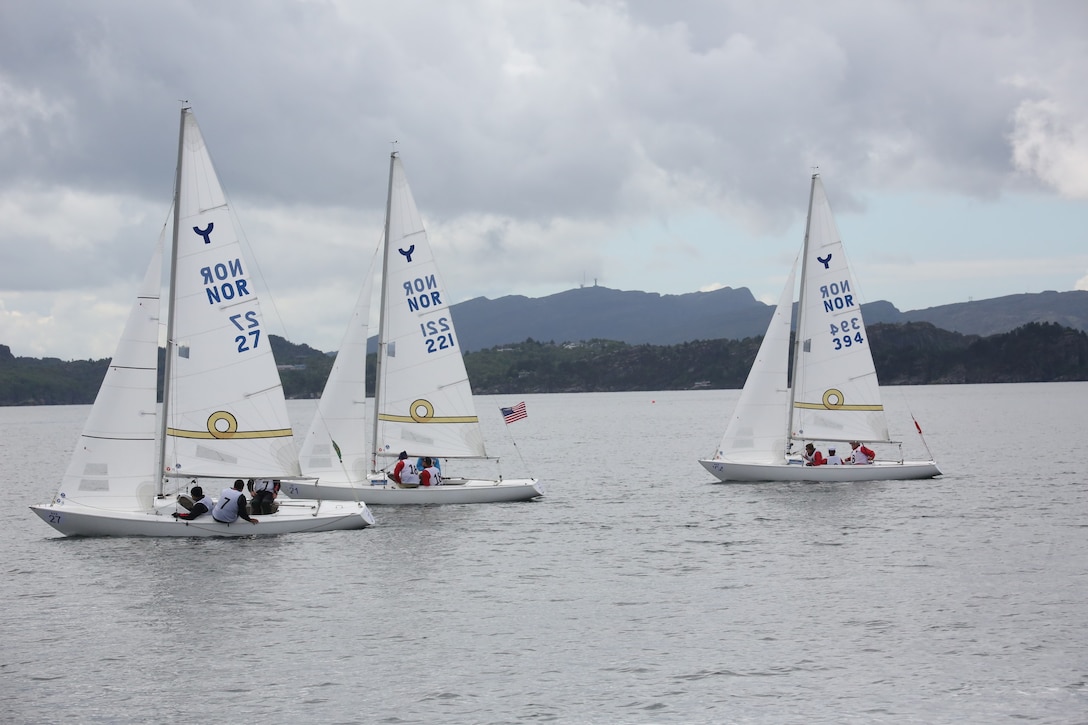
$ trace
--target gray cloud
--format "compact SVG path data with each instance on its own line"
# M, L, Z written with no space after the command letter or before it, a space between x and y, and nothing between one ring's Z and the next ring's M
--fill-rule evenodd
M8 184L28 178L142 193L161 186L162 166L171 160L167 132L178 97L189 98L214 138L231 139L217 154L218 163L231 168L232 193L335 205L380 197L380 182L359 168L395 140L429 165L420 189L438 191L436 213L491 212L540 218L619 211L647 203L621 194L626 176L645 162L673 174L715 181L721 191L772 210L796 197L783 193L781 180L818 161L840 165L848 177L888 183L941 184L958 191L993 195L1012 168L1008 142L1020 103L1063 91L1012 78L1050 80L1053 67L1079 48L1088 10L1078 3L1002 3L1003 13L988 3L770 3L495 4L367 3L55 3L8 3L0 51L5 98L20 99L4 113L5 134L3 175Z
M386 157L395 139L430 228L444 231L463 296L552 291L611 265L590 242L698 209L740 222L755 233L781 232L797 221L810 167L834 174L837 210L864 209L864 194L923 190L991 200L1020 190L1088 198L1085 118L1088 102L1083 86L1088 7L1078 2L652 2L264 2L256 0L156 2L41 0L0 5L0 205L21 221L0 231L0 285L6 290L82 289L140 277L147 242L170 198L179 98L191 101L243 223L257 226L278 254L304 237L306 224L285 232L285 213L312 214L308 226L347 244L373 245L384 201ZM342 249L307 239L308 258L297 269L327 275L348 289ZM331 328L341 309L311 325Z

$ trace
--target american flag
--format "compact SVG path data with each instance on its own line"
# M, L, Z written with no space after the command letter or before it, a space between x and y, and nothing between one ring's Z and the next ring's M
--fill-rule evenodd
M527 417L526 406L524 402L521 402L511 407L501 407L500 409L506 424L512 423Z

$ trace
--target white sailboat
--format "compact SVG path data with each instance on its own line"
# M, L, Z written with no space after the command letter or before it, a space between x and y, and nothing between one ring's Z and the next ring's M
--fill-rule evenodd
M529 500L543 495L543 488L535 478L509 479L501 476L452 475L451 468L498 461L488 458L460 347L449 308L449 298L398 155L391 154L383 253L374 411L368 422L365 412L365 366L370 298L370 274L300 454L303 473L319 480L292 482L285 489L289 496L364 501L368 504L490 503ZM404 487L386 477L402 450L413 460L425 456L444 460L442 485ZM369 422L369 451L365 431Z
M30 507L47 523L68 536L140 536L173 537L236 536L366 528L374 519L365 505L353 502L281 501L278 511L251 523L240 518L232 524L217 522L209 512L193 520L176 519L170 514L183 511L176 495L197 481L212 496L238 479L263 478L287 479L300 474L287 409L250 272L227 203L191 109L182 108L170 249L163 404L157 406L156 386L164 230L134 306L58 492L50 503Z
M806 231L801 258L801 278L791 384L788 378L791 322L796 263L778 303L736 407L714 456L699 462L722 482L787 481L822 481L839 482L930 478L942 474L933 460L903 461L901 443L890 439L875 368L853 278L820 176L813 174ZM851 441L878 445L877 458L869 464L804 466L800 450L809 442L849 455Z

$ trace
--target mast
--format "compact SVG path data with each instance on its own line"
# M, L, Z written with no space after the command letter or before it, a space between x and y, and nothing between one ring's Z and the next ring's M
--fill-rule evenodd
M180 200L182 177L182 165L184 149L186 120L191 111L190 107L184 105L180 112L179 138L173 204L173 218L172 239L169 254L169 265L170 271L167 301L167 323L164 366L163 399L159 424L157 472L159 498L164 495L165 479L166 445L168 422L167 413L169 409L174 339L174 303L176 292L177 260L180 218Z
M795 395L797 388L798 375L801 365L801 358L803 342L802 333L805 328L804 322L805 312L805 293L806 287L812 212L815 186L819 178L819 173L813 173L811 178L810 195L807 212L802 255L800 289L798 297L798 309L796 333L793 346L794 350L793 365L791 371L789 405L787 413L787 426L786 437L788 450L794 437L793 422Z
M384 349L386 345L385 336L387 311L386 306L386 298L389 273L390 223L394 170L398 152L392 151L390 157L389 179L388 186L386 212L383 240L383 256L381 288L379 306L379 321L378 344L376 358L372 441L371 448L371 472L378 470L377 462L380 398L382 386L382 364Z

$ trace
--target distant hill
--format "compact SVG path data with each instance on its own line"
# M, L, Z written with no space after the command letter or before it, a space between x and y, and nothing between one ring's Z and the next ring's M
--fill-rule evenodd
M499 394L736 388L743 386L761 340L751 337L740 340L717 339L687 342L671 346L635 345L603 340L563 344L530 340L466 354L466 369L476 394ZM983 337L944 331L926 323L887 324L877 323L868 328L876 369L881 382L888 385L1088 381L1088 333L1049 323L1031 323L1008 333Z
M85 404L93 402L111 359L62 361L56 358L40 359L14 356L8 345L0 344L0 406ZM279 368L280 376L287 397L319 397L333 363L333 357L306 345L296 345L275 335L269 335L269 340ZM165 351L159 347L158 356L158 400L161 401Z
M952 304L901 313L901 319L873 320L888 322L928 322L939 328L964 334L987 336L1011 331L1030 322L1050 322L1073 329L1088 331L1088 291L1073 291L1065 292L1047 291L1042 293L1013 295L991 299Z
M521 355L545 354L550 363L585 367L577 383L540 375L531 386L519 355L466 357L474 384L487 380L476 392L517 390L608 390L687 386L689 379L715 387L740 385L771 316L772 306L761 303L745 288L672 295L616 290L594 285L541 298L510 296L492 300L480 297L453 306L461 348L468 354L514 346L530 340L546 345L523 349ZM1066 334L1088 332L1088 290L1017 295L902 312L885 300L863 305L881 378L887 384L942 382L1000 382L1086 379L1082 338ZM73 404L92 402L109 360L66 361L15 357L7 346L0 344L0 405ZM318 397L333 362L329 354L270 335L287 397ZM620 347L594 345L581 352L554 352L546 344L580 343L587 341L615 341ZM702 341L737 342L732 348L690 344ZM995 367L987 357L1000 353L1003 367ZM681 376L668 366L686 366Z
M758 335L736 340L717 338L667 345L631 344L600 339L576 342L528 341L504 344L465 354L466 369L476 394L725 388L742 386L760 343ZM875 323L868 328L878 376L886 384L1088 381L1088 333L1051 323L1030 323L1007 333L983 337L941 330L928 323L911 322L899 324ZM92 403L109 361L66 361L14 357L7 346L0 345L0 405L79 404ZM270 334L287 398L319 397L332 363L331 356L304 345L295 345ZM372 356L367 367L367 387L372 394L374 367Z
M537 340L562 342L595 339L617 340L631 344L649 344L668 345L698 339L723 338L735 339L764 334L772 307L757 301L748 289L723 288L715 291L677 295L665 295L636 291L623 291L594 286L570 290L541 298L509 296L493 300L481 297L455 305L453 311L462 347L472 350L533 338Z
M633 344L673 345L696 340L744 338L763 335L774 307L757 301L747 288L724 288L714 291L672 295L618 290L595 286L566 291L541 298L507 296L492 300L481 296L453 306L452 310L463 350L472 351L530 339L546 342L573 342L596 339L613 340ZM1075 330L1088 331L1088 290L1015 295L903 312L885 300L862 305L867 324L886 323L928 322L939 328L967 335L987 336L1007 332L1032 322L1052 322ZM368 349L375 351L376 339L372 338Z

